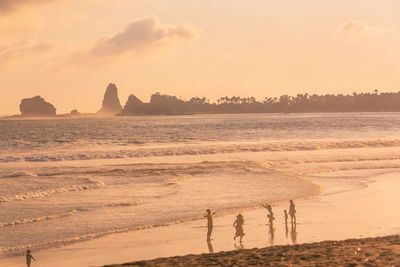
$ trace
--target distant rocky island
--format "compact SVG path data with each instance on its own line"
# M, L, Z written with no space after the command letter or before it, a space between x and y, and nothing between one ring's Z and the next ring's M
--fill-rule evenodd
M144 103L134 95L130 95L122 111L119 115L123 116L142 115L178 115L189 114L191 113L190 109L181 109L180 107L181 101L175 97L172 97L167 95L163 95L156 93L151 96L150 103Z
M110 83L106 89L102 103L102 107L101 108L97 113L97 114L104 115L115 115L121 113L122 109L118 96L118 90L115 84L111 83Z
M184 102L175 97L166 95L162 95L158 93L152 95L150 103L146 103L142 102L139 98L132 94L129 97L123 109L121 105L118 96L118 90L115 84L111 83L107 86L104 96L101 109L96 114L103 115L133 116L136 115L177 115L188 114L185 110L180 107L181 103Z
M114 83L110 83L106 89L100 110L95 114L82 114L76 109L72 110L69 114L59 115L58 116L70 117L81 116L126 116L149 115L187 115L191 114L258 113L312 113L335 112L400 112L400 92L394 92L378 93L378 89L371 93L365 93L346 95L340 94L336 95L332 94L321 95L313 94L298 94L295 96L283 95L279 97L265 97L262 101L258 101L253 97L226 96L219 98L216 102L212 103L206 97L193 97L188 100L184 100L174 96L157 93L153 94L149 103L145 103L131 93L126 103L122 108L118 95L118 88ZM36 96L31 98L26 98L21 101L20 110L22 115L13 117L23 117L27 116L46 117L51 117L56 116L56 109L52 104L47 102L40 96Z
M36 97L22 99L20 106L20 111L23 117L24 116L55 116L56 114L56 108L51 104L45 101L42 97L38 96L34 96Z

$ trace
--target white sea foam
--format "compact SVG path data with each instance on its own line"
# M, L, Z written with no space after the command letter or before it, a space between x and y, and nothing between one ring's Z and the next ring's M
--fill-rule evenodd
M64 217L73 215L80 212L86 212L94 210L97 208L92 208L82 207L83 208L78 208L65 212L57 214L41 216L32 218L28 218L10 221L11 222L0 222L0 227L14 226L22 224L26 224L44 221L48 220L52 220L59 219ZM96 209L102 208L125 207L129 207L136 206L141 204L141 203L140 199L139 201L135 201L117 202L107 204L97 207L98 208Z
M142 148L127 150L99 151L61 152L63 153L41 153L17 155L0 155L0 162L14 162L18 161L35 162L69 161L74 160L107 159L130 158L152 157L173 156L216 154L248 152L281 151L306 151L313 150L336 149L363 148L390 147L396 147L400 146L400 139L349 139L347 140L316 140L294 141L281 141L260 143L240 144L204 145L155 148Z
M116 202L104 205L106 206L104 207L128 207L140 205L143 202L139 200L140 201L132 201L120 202Z
M36 177L37 175L32 173L26 172L0 172L0 178L15 178L28 176L29 177Z
M61 218L63 217L72 215L78 212L77 210L73 210L59 214L42 216L33 218L31 218L16 220L8 222L0 222L0 227L14 226L16 225L25 224L43 221L47 220L51 220Z
M0 203L3 202L20 201L29 199L33 199L45 197L61 193L81 191L95 189L102 187L105 185L103 182L92 182L92 183L77 185L65 186L41 191L37 191L25 192L17 195L11 196L0 196Z

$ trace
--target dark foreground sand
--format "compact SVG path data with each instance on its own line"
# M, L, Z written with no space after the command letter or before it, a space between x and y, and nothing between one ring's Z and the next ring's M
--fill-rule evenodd
M146 261L140 261L118 265L106 265L115 267L122 266L400 266L400 235L393 236L359 239L352 239L341 241L326 241L322 242L298 245L277 246L258 249L239 250L212 254L191 255L176 257L162 258Z

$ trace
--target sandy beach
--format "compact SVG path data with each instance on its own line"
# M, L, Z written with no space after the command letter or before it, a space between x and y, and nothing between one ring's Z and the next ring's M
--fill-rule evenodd
M324 177L313 177L313 181L320 184L325 190L322 196L297 202L298 218L298 223L295 228L289 223L286 228L283 217L283 211L287 205L277 205L273 207L276 219L273 227L266 225L267 218L265 209L258 209L240 212L244 215L245 221L244 229L245 235L242 244L233 240L234 230L232 224L236 215L216 216L212 242L206 243L206 228L204 220L195 221L110 235L97 239L56 248L34 251L34 255L38 260L37 266L101 266L105 264L113 264L181 255L248 249L272 246L291 245L318 242L328 240L343 240L351 238L361 238L394 235L399 232L397 216L393 211L400 205L400 199L386 197L395 194L400 185L399 172L392 172L374 176L368 179L352 179L356 171L337 173L332 173ZM0 266L24 266L23 256L0 260ZM308 245L304 246L270 248L274 251L281 248L290 251L294 251L318 247L318 245ZM326 242L326 249L334 243ZM222 254L223 255L234 255L234 252ZM354 241L355 246L360 241ZM349 206L349 199L353 200ZM246 252L239 252L239 256ZM314 254L319 252L309 252Z

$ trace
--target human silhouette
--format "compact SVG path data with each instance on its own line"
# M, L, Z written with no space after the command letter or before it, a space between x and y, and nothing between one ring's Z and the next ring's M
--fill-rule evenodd
M295 223L296 225L296 214L295 203L294 205L293 200L290 200L289 214L291 218L291 223Z
M264 203L266 204L262 204L262 206L268 210L269 214L267 216L269 220L269 224L271 225L273 224L273 220L275 219L273 215L272 208L270 204Z
M236 217L236 219L233 224L233 225L236 229L236 232L234 238L235 241L237 237L240 237L240 242L242 242L242 239L245 234L244 233L243 228L244 220L242 215L240 214L239 213Z
M207 214L205 217L207 217L207 223L208 229L207 236L207 240L211 240L211 236L213 228L213 216L215 213L216 212L212 212L210 211L212 210L208 209L206 210Z
M31 260L33 259L35 261L37 260L31 255L31 251L28 249L26 252L26 261L27 267L30 267L31 265Z
M209 253L214 253L213 244L212 246L211 240L207 240L208 250L209 248Z
M287 239L288 237L288 214L286 208L284 211L285 227L285 235Z
M290 234L291 236L292 244L297 244L297 234L296 223L291 223L291 230Z

